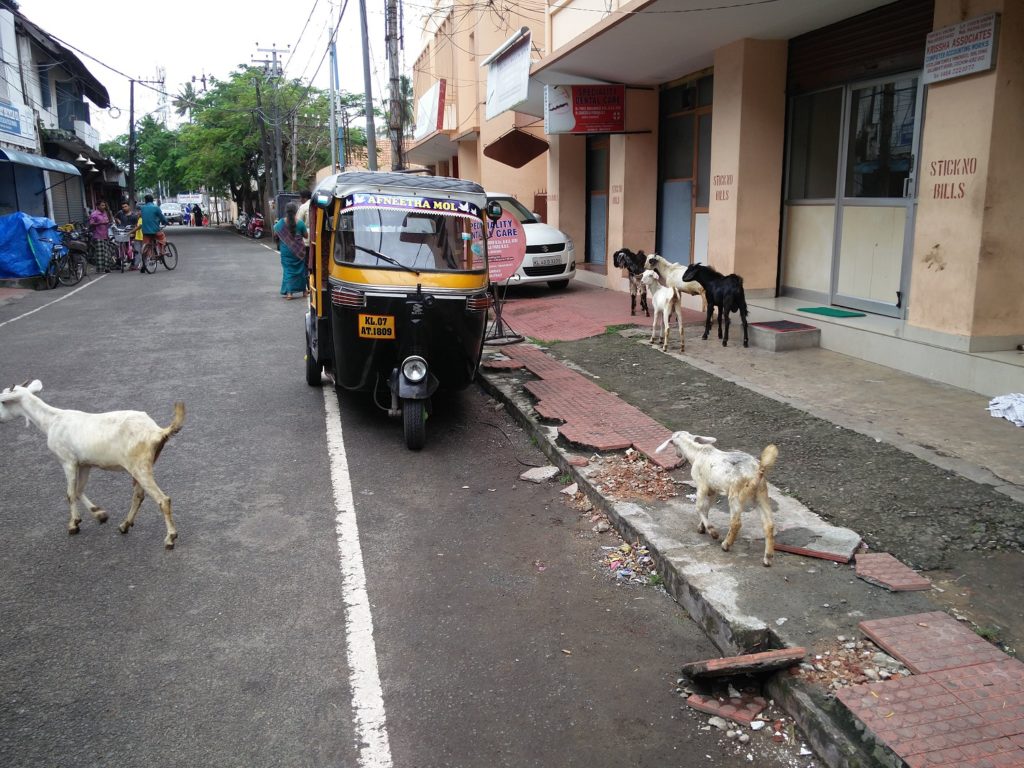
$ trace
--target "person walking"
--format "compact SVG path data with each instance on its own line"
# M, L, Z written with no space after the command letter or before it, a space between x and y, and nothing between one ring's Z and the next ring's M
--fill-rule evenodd
M116 255L115 245L109 238L109 228L114 220L105 201L100 201L89 217L88 224L93 240L91 248L97 271L105 273L109 272Z
M300 203L297 215L298 220L304 224L307 230L307 234L304 238L304 242L307 247L309 246L309 239L308 235L309 225L309 219L308 217L310 204L311 190L304 189L299 192L300 198Z
M150 194L146 194L144 203L140 209L140 228L144 249L147 244L152 244L153 249L158 246L158 241L163 241L164 237L160 227L169 223L159 206L154 203L154 197ZM140 273L146 274L144 258L140 263Z
M307 295L308 275L306 260L306 246L303 240L308 231L305 225L297 216L299 206L294 201L287 203L285 217L278 220L273 227L274 238L278 243L282 268L282 279L280 294L288 300L295 298L295 294L301 292L302 297Z

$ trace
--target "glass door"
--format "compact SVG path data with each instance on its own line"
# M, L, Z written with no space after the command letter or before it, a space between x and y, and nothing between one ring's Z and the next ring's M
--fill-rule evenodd
M909 274L916 195L916 182L922 90L916 73L859 84L848 87L841 187L838 210L831 292L834 304L896 317L902 316Z

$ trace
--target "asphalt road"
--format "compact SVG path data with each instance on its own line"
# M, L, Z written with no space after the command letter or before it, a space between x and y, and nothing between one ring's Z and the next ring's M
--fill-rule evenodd
M361 682L350 664L347 562L339 537L323 392L303 383L302 303L279 298L279 259L264 245L221 231L171 229L182 259L176 272L97 276L75 289L33 293L0 308L0 383L41 379L44 399L56 406L93 411L136 408L167 424L176 399L187 403L186 427L168 443L157 466L156 480L172 498L179 539L173 552L163 549L164 521L147 499L129 535L116 531L131 498L126 475L95 471L86 492L111 512L111 522L100 526L85 513L80 535L68 536L63 475L39 432L16 421L0 428L0 765L7 766L528 766L810 766L815 761L763 738L741 747L683 706L675 684L679 664L718 655L695 624L656 588L616 585L602 565L603 547L620 543L566 502L559 483L533 485L517 479L524 468L545 463L542 455L505 412L477 388L438 402L423 452L406 451L401 427L361 396L326 391L338 404L370 612L389 751L367 757L353 709Z

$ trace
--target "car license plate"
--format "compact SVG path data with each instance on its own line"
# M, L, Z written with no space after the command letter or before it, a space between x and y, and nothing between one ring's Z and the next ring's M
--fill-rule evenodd
M542 257L540 258L534 258L533 262L534 266L552 266L563 263L561 257Z
M360 338L375 339L395 339L395 320L394 316L388 315L381 315L359 314L359 328L358 332Z

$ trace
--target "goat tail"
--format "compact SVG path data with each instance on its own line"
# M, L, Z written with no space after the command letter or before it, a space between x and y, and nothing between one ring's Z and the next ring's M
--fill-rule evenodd
M170 425L163 430L162 439L163 443L182 428L185 418L185 406L183 402L179 401L174 403L174 416Z
M757 478L759 484L774 465L778 456L778 448L773 444L768 444L762 452L758 469Z

